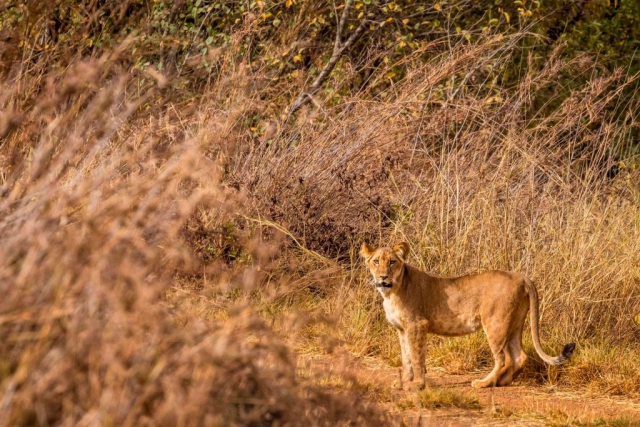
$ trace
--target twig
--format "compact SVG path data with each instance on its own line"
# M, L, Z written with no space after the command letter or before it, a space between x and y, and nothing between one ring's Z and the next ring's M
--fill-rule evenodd
M322 255L317 252L307 248L288 230L284 227L276 223L271 221L258 219L242 215L246 220L262 225L274 228L289 237L296 245L300 249L307 254L312 256L318 260L326 265L331 266L335 264L328 258Z
M337 27L333 51L332 55L308 90L300 94L290 107L286 117L285 122L289 120L290 116L303 106L312 101L312 97L321 87L327 79L333 70L341 56L359 39L366 29L369 22L373 14L368 14L350 36L343 43L343 33L353 0L347 0L340 20Z

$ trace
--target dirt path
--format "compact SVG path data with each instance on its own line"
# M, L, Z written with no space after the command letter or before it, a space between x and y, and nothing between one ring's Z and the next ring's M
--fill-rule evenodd
M459 426L512 425L533 426L540 425L621 426L640 426L640 399L632 399L618 396L592 395L578 389L533 385L525 381L516 381L513 386L491 389L476 390L470 387L471 380L481 377L483 373L452 375L435 368L429 369L427 377L427 387L449 396L462 396L475 404L453 404L443 401L439 406L437 398L431 403L432 409L421 408L418 394L395 389L392 385L399 377L399 369L384 367L379 360L357 360L347 357L325 356L300 359L307 369L313 369L320 381L341 385L336 373L341 372L357 380L343 386L362 392L365 398L375 401L410 426Z

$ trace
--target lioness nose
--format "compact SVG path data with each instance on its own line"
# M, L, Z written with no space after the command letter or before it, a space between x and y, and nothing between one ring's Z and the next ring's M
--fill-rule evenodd
M381 280L382 278L383 280L387 278L389 276L387 275L381 275L379 276Z

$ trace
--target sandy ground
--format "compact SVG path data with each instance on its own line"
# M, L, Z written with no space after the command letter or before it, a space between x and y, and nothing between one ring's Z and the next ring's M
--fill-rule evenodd
M363 397L375 401L408 426L463 426L508 425L535 426L539 425L626 426L640 426L640 400L621 396L596 395L592 392L566 387L538 385L531 385L531 381L516 381L512 386L489 389L474 390L470 385L473 379L484 377L486 372L452 375L438 369L428 369L427 387L448 389L476 397L480 403L480 409L453 408L419 409L416 392L397 390L391 385L399 378L399 369L383 366L379 360L357 360L344 356L301 357L300 364L316 373L318 381L335 382L335 373L344 371L347 376L353 376L361 384L356 388L363 391Z

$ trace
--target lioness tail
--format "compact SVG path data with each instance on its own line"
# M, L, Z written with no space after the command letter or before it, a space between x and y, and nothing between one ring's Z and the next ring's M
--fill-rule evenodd
M530 306L530 318L532 337L534 347L539 356L547 363L553 365L561 364L570 358L575 349L575 343L569 343L564 346L562 353L560 356L553 357L545 353L541 347L539 335L539 300L537 290L533 282L525 277L525 282L529 296Z

